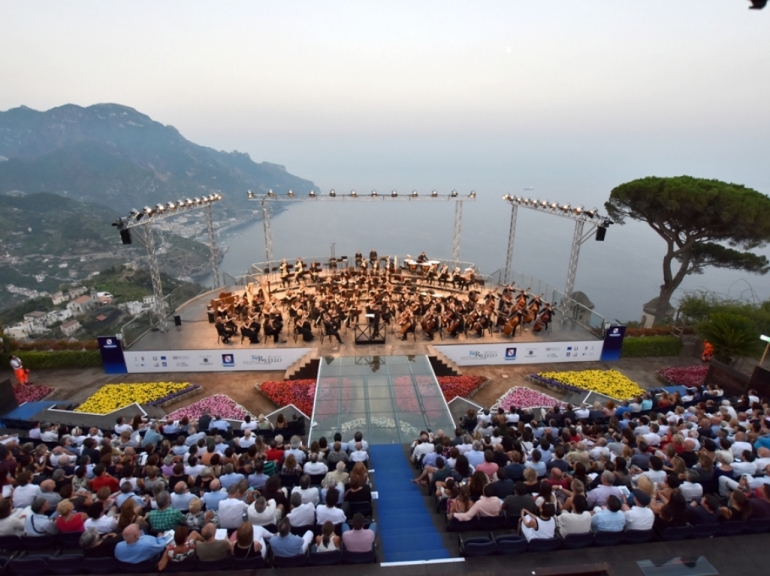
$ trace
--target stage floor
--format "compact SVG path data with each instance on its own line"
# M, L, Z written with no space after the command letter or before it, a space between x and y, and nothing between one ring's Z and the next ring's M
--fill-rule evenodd
M227 344L219 343L214 325L207 321L206 307L211 298L211 294L205 294L186 303L176 311L182 319L182 327L175 327L172 321L165 332L149 332L136 341L129 349L133 351L171 350L252 349L262 349L304 347L317 348L322 354L347 355L417 355L426 354L428 345L477 344L487 344L541 342L561 342L599 340L592 333L572 322L562 323L561 315L557 313L547 332L534 334L528 330L518 331L514 339L499 333L489 335L487 331L480 337L470 331L467 337L462 333L456 338L451 338L445 332L443 341L437 332L433 340L428 339L419 327L415 336L409 335L406 341L402 340L396 324L386 328L386 344L354 344L354 327L347 329L343 326L340 332L343 343L339 345L336 340L320 342L320 329L314 328L315 339L308 343L299 338L295 341L287 325L281 335L286 342L275 344L271 337L266 341L260 333L260 343L251 345L247 338L242 343L239 334ZM243 292L243 287L226 287L221 291Z

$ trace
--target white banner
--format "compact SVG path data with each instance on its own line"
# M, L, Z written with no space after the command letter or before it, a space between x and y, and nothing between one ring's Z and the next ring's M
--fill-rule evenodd
M530 342L493 344L463 345L434 345L435 348L459 366L480 365L554 363L594 361L600 360L603 345L602 341L595 340L579 342Z
M221 349L207 350L132 351L123 352L128 373L194 372L247 371L284 370L311 350L310 348L273 349L256 349L225 351Z

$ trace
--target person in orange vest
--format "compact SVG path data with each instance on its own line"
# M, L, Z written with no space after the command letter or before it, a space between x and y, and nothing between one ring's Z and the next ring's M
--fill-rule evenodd
M712 358L714 350L712 345L708 341L704 341L704 345L703 349L702 358L701 356L703 362L710 362Z
M29 370L23 367L22 360L15 355L11 355L10 365L13 370L19 385L25 385L29 383Z

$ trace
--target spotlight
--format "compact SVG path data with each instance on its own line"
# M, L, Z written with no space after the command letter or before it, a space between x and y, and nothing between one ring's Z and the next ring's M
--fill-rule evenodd
M476 191L474 190L472 190L469 195L469 196L471 199L475 199L476 197Z
M357 192L355 190L351 190L350 195L351 197L356 198L358 197Z
M435 190L434 189L431 193L431 197L433 198L437 198L438 196L438 192Z
M309 197L311 198L315 198L316 196L316 194L314 190L311 190L309 193Z
M598 208L594 208L585 212L591 218L595 218L598 212Z
M187 199L186 197L186 205L189 207L193 206L195 203L193 200L188 197Z
M392 197L394 198L398 196L398 194L396 190L392 190L391 194L391 198Z
M456 190L452 190L451 195L451 197L456 198L458 196L458 192Z
M196 197L195 196L194 201L196 205L201 205L202 200L198 197Z
M371 197L375 198L379 195L378 194L376 190L372 190L371 195Z
M418 192L415 190L413 190L411 194L412 199L413 198L417 198L418 196Z
M503 195L502 197L504 201L509 201L509 202L513 200L514 199L510 196L512 195L505 194L507 195Z
M271 189L269 189L267 195L272 198L275 195L273 190Z
M293 190L290 189L287 193L287 196L290 197L294 197L294 194Z
M164 205L159 203L159 204L156 205L156 211L160 213L162 213L165 211L165 207Z
M252 190L248 190L247 193L247 197L248 199L252 199L254 198L254 194Z
M541 207L546 208L549 204L550 203L546 200L540 202L541 206Z
M332 189L329 194L330 197L336 197L336 193L334 189Z
M570 205L568 204L566 204L561 206L561 210L565 212L569 212L570 208Z
M171 210L175 210L176 209L176 205L172 202L168 202L167 205L167 209Z
M582 206L578 206L574 208L573 207L573 212L575 215L579 215L582 213L583 209L583 207Z
M555 210L558 208L558 204L555 202L553 203L551 203L549 207L550 209Z

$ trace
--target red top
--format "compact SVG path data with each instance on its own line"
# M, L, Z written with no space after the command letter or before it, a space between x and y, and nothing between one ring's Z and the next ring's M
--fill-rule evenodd
M74 513L67 519L61 516L57 517L55 523L59 531L59 532L68 533L84 532L84 519L80 513Z
M106 474L100 476L95 478L92 482L92 488L93 492L98 492L99 489L106 486L110 489L110 493L116 493L119 489L119 484L118 480L111 476Z

